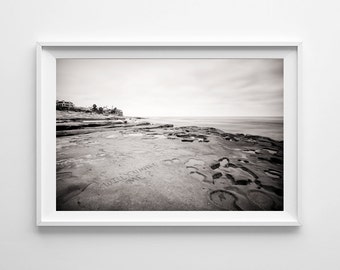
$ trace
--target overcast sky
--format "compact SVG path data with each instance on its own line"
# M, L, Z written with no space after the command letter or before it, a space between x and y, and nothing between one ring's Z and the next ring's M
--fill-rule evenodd
M57 59L57 99L71 101L77 106L113 106L123 110L124 115L131 116L283 116L283 63L282 59Z

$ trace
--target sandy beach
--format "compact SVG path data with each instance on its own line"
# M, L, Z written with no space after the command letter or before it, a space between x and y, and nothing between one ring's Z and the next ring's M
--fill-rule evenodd
M168 124L151 124L139 118L117 117L107 117L103 115L62 112L57 112L57 210L91 211L128 210L137 211L141 210L156 211L164 210L183 211L238 210L252 211L261 210L283 210L283 142L264 137L240 134L232 134L213 128L192 126L178 127Z

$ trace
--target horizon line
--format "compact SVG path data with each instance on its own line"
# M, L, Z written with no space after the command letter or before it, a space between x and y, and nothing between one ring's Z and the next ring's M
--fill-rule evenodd
M178 115L156 116L157 115L152 116L148 115L150 116L124 116L127 117L142 117L146 118L151 117L274 117L285 117L282 115L269 116L267 115L220 115L216 116L216 115L209 116L195 115L196 116L188 115Z

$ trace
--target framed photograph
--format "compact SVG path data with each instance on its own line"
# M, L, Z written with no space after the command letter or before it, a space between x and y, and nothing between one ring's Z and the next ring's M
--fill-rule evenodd
M298 168L298 104L301 43L281 43L38 43L37 48L37 226L296 226L300 224Z

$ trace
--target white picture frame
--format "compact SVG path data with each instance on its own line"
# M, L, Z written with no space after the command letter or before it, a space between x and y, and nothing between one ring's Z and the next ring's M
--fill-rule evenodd
M298 170L298 97L301 88L301 42L249 42L209 43L200 42L188 43L80 43L40 42L36 46L37 60L36 126L37 163L36 214L36 226L297 226L301 225L301 191ZM61 58L143 58L168 58L216 58L220 57L229 58L284 58L284 211L213 211L209 212L195 211L156 211L56 211L56 153L55 119L56 81L56 59Z

